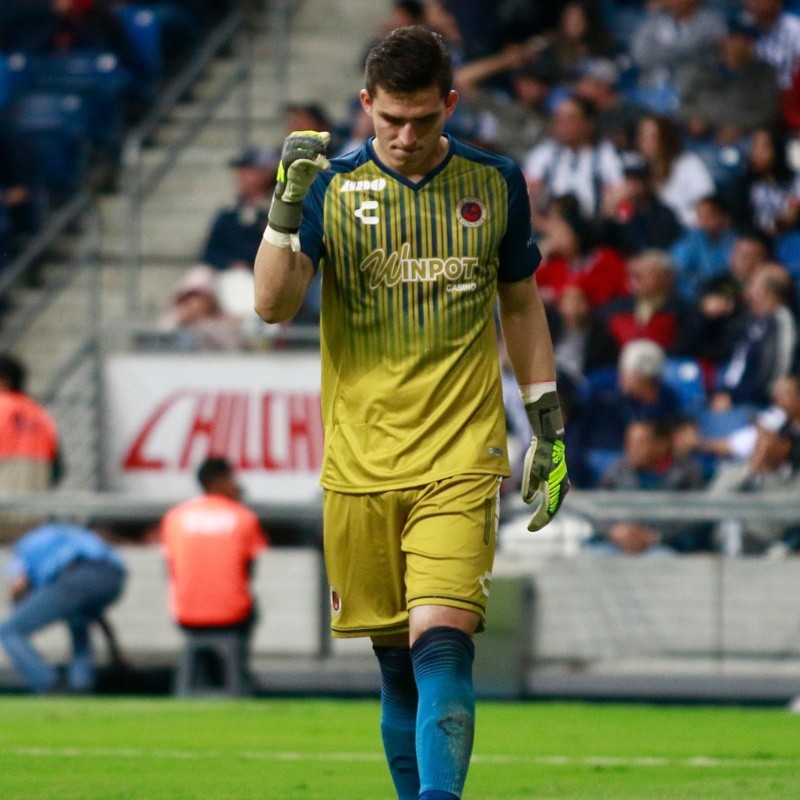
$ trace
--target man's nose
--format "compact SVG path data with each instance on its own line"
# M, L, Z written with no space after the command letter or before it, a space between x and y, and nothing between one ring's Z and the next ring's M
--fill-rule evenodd
M405 146L411 145L415 143L417 139L417 136L412 123L408 123L402 126L398 135L398 140Z

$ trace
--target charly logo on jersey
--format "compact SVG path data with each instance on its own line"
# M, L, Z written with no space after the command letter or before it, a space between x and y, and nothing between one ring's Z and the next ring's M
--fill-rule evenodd
M456 293L476 291L477 285L474 279L479 260L475 257L415 258L411 257L411 246L406 241L399 250L387 254L382 248L375 249L361 262L360 269L369 276L370 288L375 290L382 285L389 287L402 283L421 283L445 280L445 291Z
M459 201L456 207L456 212L459 223L466 227L474 228L482 225L486 222L487 216L487 212L486 205L479 198L473 197L465 197Z
M354 212L355 217L361 220L364 225L379 225L380 219L376 214L372 213L378 209L379 205L378 201L372 200L364 200L361 204Z

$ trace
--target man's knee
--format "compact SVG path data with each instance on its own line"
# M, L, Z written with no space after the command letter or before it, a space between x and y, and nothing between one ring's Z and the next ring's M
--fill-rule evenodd
M412 646L423 634L434 628L453 628L462 632L468 636L473 636L480 623L480 618L477 613L454 607L439 605L420 605L409 610L410 636L410 642Z

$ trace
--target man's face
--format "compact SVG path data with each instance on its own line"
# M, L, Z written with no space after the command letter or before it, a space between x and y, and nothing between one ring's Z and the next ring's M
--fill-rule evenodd
M708 235L713 238L719 237L728 229L730 222L728 215L723 212L715 205L709 202L701 202L696 205L697 221L697 227Z
M436 85L410 93L393 95L378 87L373 97L365 90L361 91L360 97L364 110L371 116L375 130L377 155L386 165L395 171L406 176L423 175L437 164L440 148L440 140L446 120L453 114L458 97L454 90L444 99Z
M670 273L664 270L645 256L631 260L629 267L629 277L631 292L636 298L643 299L658 297L671 291L672 285L672 278Z
M624 448L626 457L631 466L637 469L646 469L652 466L656 459L656 438L651 425L636 423L631 423L626 430L625 435Z
M766 317L773 313L779 304L770 289L766 277L762 274L756 273L750 280L745 289L744 296L749 309L754 316L759 317Z
M765 248L761 242L752 239L740 238L735 241L730 260L730 266L731 272L736 279L742 283L747 281L758 266L765 262L767 255Z
M553 135L560 142L570 147L576 148L588 143L591 136L591 124L586 118L580 105L570 100L564 100L556 107L553 117Z
M266 197L272 188L273 174L257 166L243 166L236 169L235 178L237 196L248 201L254 201Z

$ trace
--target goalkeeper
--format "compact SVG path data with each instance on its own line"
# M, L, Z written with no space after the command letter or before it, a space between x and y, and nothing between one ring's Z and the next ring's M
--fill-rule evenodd
M510 475L494 314L497 299L503 334L535 435L526 460L523 496L532 505L531 530L538 530L556 514L568 487L551 340L533 275L541 257L531 235L530 211L524 177L512 160L472 148L442 132L456 105L450 57L439 36L423 27L397 28L369 51L361 102L377 134L360 149L328 163L326 134L299 131L286 138L268 225L255 262L256 310L268 323L288 320L296 313L317 270L322 270L321 395L326 444L322 470L325 562L330 589L332 634L336 637L371 637L381 672L381 734L390 771L399 800L452 800L461 796L471 755L476 710L472 685L473 635L483 629L494 556L500 479Z

